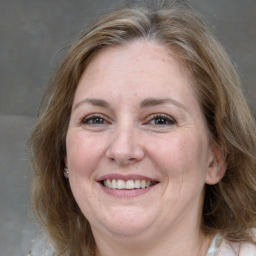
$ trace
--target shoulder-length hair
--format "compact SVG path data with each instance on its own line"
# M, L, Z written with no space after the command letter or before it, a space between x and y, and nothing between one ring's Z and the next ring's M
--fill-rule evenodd
M227 170L223 179L216 185L205 185L205 194L201 226L202 230L207 233L220 233L227 239L231 241L252 241L248 230L255 225L256 203L256 132L253 118L240 86L240 80L232 63L223 48L216 40L207 26L190 7L167 3L150 6L127 6L120 8L101 18L85 32L80 37L71 47L55 75L50 82L42 100L38 118L29 141L29 145L34 173L34 179L32 193L35 212L48 231L55 245L57 255L94 255L94 241L90 226L87 220L80 210L71 192L68 180L63 176L64 160L66 153L66 135L75 91L82 73L91 60L104 48L117 45L126 44L134 40L152 40L171 48L186 67L192 78L192 82L208 127L209 134L211 141L221 147L226 157Z

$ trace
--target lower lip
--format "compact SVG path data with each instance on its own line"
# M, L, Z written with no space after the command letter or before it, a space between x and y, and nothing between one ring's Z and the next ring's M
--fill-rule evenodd
M113 189L105 187L100 183L99 183L104 192L112 196L116 197L120 197L124 198L129 197L134 197L139 196L148 192L156 185L154 185L150 187L142 189L129 189L131 190L123 189Z

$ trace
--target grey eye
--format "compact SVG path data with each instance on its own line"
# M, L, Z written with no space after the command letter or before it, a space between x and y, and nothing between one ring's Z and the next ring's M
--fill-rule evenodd
M172 125L176 123L176 121L172 118L171 117L164 114L158 114L154 116L153 116L149 122L150 124L157 125Z
M82 121L83 124L88 124L93 125L93 124L97 125L102 124L106 124L107 122L103 117L99 116L87 116L89 117L85 117Z

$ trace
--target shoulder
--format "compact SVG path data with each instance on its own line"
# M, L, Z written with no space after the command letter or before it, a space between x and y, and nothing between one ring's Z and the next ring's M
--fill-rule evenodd
M243 243L237 242L230 242L224 239L223 239L219 248L218 256L256 256L256 245L250 243L242 242ZM256 242L256 229L252 229L251 232Z
M44 234L41 234L31 241L31 245L28 253L27 256L55 256L54 250L53 246L48 237Z

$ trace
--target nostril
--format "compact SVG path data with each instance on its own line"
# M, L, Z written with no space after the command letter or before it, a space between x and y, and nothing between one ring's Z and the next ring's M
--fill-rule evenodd
M129 143L126 145L125 146L123 142L122 144L117 144L110 146L106 153L106 156L110 161L119 163L120 164L128 164L142 160L144 156L144 152L142 147L140 145L136 144L132 145L133 144Z

